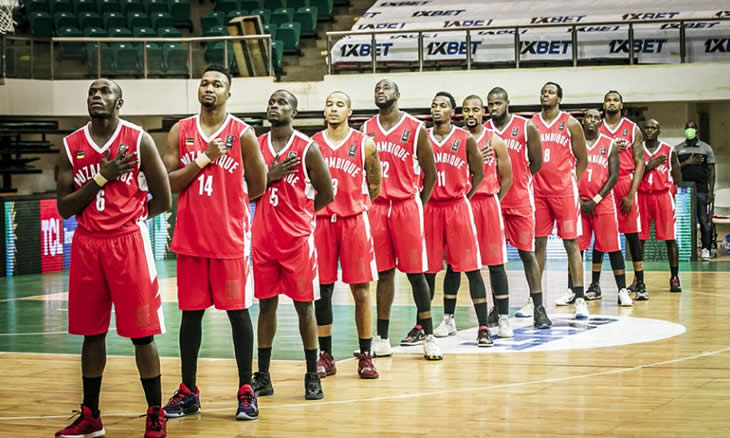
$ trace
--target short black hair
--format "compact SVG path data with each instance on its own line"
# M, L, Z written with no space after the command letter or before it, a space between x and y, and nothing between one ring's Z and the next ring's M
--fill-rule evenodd
M279 89L273 92L272 95L278 93L283 93L288 95L289 96L290 104L294 109L298 109L298 100L294 94L287 90L283 89Z
M475 94L471 94L464 98L463 102L467 102L465 101L474 99L479 101L482 107L484 106L484 103L481 97Z
M206 72L213 71L218 72L222 74L227 78L229 87L232 85L231 80L232 79L230 74L227 69L223 66L218 64L211 64L204 70L203 74L208 73Z
M454 110L457 108L455 98L449 93L445 91L439 91L434 97L434 99L439 96L446 97L449 101L451 106Z
M621 94L621 93L616 90L609 90L604 96L604 102L608 96L608 95L613 94L615 94L619 96L619 99L622 104L623 102L623 98Z
M350 96L346 93L342 91L334 91L330 93L329 92L328 97L334 94L340 94L344 96L345 96L347 103L348 107L351 108L351 100Z
M507 91L501 87L494 87L493 89L489 91L488 96L491 96L497 94L502 94L504 95L506 100L510 99L509 98Z
M563 95L563 91L561 86L557 83L556 82L548 81L543 86L543 88L548 85L552 85L556 87L557 89L557 93L558 97L562 99Z

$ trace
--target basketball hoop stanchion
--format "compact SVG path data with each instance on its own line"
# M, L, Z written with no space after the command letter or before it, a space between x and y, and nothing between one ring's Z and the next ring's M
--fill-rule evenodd
M17 4L17 0L0 0L0 34L4 34L9 33L14 31L14 27L15 23L12 17L13 10Z

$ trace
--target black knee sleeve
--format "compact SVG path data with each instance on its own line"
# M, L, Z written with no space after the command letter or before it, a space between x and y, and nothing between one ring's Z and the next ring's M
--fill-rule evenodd
M444 294L456 295L460 287L461 279L461 273L453 271L450 265L448 265L446 273L444 277ZM466 274L469 276L469 273Z
M631 233L625 235L628 243L631 256L633 262L643 261L642 249L641 244L638 233Z
M620 250L615 252L609 253L609 257L612 269L613 271L620 270L625 270L625 263L623 255Z
M488 266L490 273L490 282L492 289L493 295L508 295L509 289L506 271L503 265Z
M146 336L148 337L134 338L131 339L132 343L136 346L146 345L152 343L154 340L154 336Z
M424 274L428 286L431 299L432 301L435 294L435 280L436 274Z
M334 284L328 284L324 285L320 285L320 299L315 301L315 314L317 322L317 325L323 326L332 324L333 322L332 299Z
M486 290L480 271L472 271L470 272L466 272L466 275L469 282L469 287L470 295L473 300L482 298L486 298Z
M603 263L604 253L600 251L597 251L594 246L592 257L592 263L595 264L601 264Z
M424 274L407 274L407 277L412 287L413 297L419 313L430 311L431 303L431 299L426 280Z

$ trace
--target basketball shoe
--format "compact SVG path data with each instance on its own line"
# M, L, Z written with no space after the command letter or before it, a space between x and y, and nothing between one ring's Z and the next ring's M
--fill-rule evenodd
M91 438L104 436L105 432L100 415L94 418L91 411L88 407L81 405L81 409L77 411L75 410L71 418L78 415L78 418L70 425L63 429L56 432L54 437L61 438Z
M514 337L514 333L511 327L510 321L508 315L504 314L505 315L499 315L498 326L498 338L509 338Z
M635 300L638 301L644 301L649 299L649 296L645 283L637 283L636 289L635 292Z
M251 385L245 384L240 387L237 395L238 401L238 406L236 416L236 420L254 420L258 419L259 413L256 395Z
M533 316L533 312L535 311L533 301L531 297L529 297L527 303L515 313L515 316L519 318L525 318Z
M167 438L166 429L166 422L165 411L158 406L153 406L148 408L146 415L146 428L144 438Z
M360 378L365 379L378 379L379 375L372 361L371 355L367 353L361 353L358 358L358 374Z
M618 291L618 305L622 307L631 307L633 304L633 302L629 294L629 293L628 289L624 288Z
M575 294L569 289L568 288L566 294L562 296L555 301L555 305L558 306L567 306L571 305L575 303Z
M445 314L443 317L442 321L439 325L433 332L434 336L438 337L442 337L455 336L457 333L454 316L453 315Z
M590 315L587 306L586 302L584 298L577 298L575 301L575 319L588 319Z
M599 284L598 283L594 283L592 282L589 286L585 293L585 299L588 301L596 300L600 300L602 296L602 292Z
M427 360L442 360L443 356L435 338L433 335L426 335L423 340L424 356Z
M375 335L372 339L372 342L370 354L372 358L383 357L387 357L392 356L392 348L389 339L385 338L381 338L379 335ZM361 353L359 348L353 351L353 356L358 359Z
M163 409L165 417L170 418L177 418L192 414L196 414L200 412L200 408L199 391L197 387L195 388L196 392L192 393L188 387L184 383L180 383L178 390L174 394Z
M552 324L551 320L548 318L547 313L544 306L539 306L535 309L535 313L533 323L534 327L540 329L547 329L551 328Z
M680 292L682 291L680 281L678 276L675 276L670 279L670 292Z
M409 332L405 338L401 340L400 345L403 346L410 346L419 345L423 344L426 336L424 331L420 325L415 325Z
M335 362L332 356L326 351L322 350L320 354L319 358L317 362L317 375L321 378L336 374L336 367Z
M274 395L274 391L269 372L263 372L259 371L254 373L252 386L255 393L257 397L266 396Z
M494 341L492 339L486 326L480 326L478 330L477 339L477 347L491 347L494 345Z
M305 375L305 399L310 400L319 400L324 398L323 390L322 390L320 377L318 376L316 372L307 372Z

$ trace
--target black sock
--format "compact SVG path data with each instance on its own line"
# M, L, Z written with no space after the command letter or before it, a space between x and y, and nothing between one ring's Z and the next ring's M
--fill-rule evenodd
M444 294L444 314L454 315L457 301L456 296L460 287L461 273L452 271L452 266L448 265L444 280L443 290ZM448 297L446 296L454 296L454 298Z
M487 326L488 314L488 307L485 284L481 276L481 272L478 270L466 272L466 274L469 284L469 288L470 294L477 317L479 326ZM490 276L492 272L490 266Z
M543 305L542 301L543 295L541 291L538 292L530 293L530 296L533 302L535 308L536 308Z
M678 266L670 266L671 276L673 277L677 277L678 275Z
M499 315L507 315L509 312L509 299L507 298L496 298L495 301L495 305L497 309L497 311Z
M644 283L644 274L643 270L639 271L634 271L635 277L638 284Z
M598 271L592 271L592 283L598 284L600 281L601 270Z
M431 300L433 300L435 293L435 280L436 274L432 274L426 273L425 275L424 273L429 290Z
M582 286L575 286L573 289L576 298L583 298L584 296L584 287Z
M317 348L309 350L306 349L304 350L305 354L307 373L317 373Z
M619 274L621 275L614 274L615 280L616 283L619 290L626 288L626 278L625 274Z
M239 387L245 384L251 385L252 373L252 363L254 339L253 327L248 309L243 310L227 311L228 316L231 323L235 354L239 376Z
M594 246L592 260L592 265L599 265L598 271L592 271L592 283L599 284L600 280L601 273L603 260L603 252L597 251Z
M613 270L616 283L619 290L626 288L625 263L623 254L619 251L609 253L609 258L612 270ZM616 274L616 271L624 271L624 274Z
M259 372L263 372L268 373L269 371L271 357L272 351L272 347L266 348L258 348L258 366ZM316 362L316 357L315 360Z
M378 336L382 339L388 339L389 325L389 320L377 319L377 332Z
M150 378L140 378L143 387L148 407L152 407L154 406L161 407L161 376L158 376Z
M433 333L433 325L432 318L430 317L426 319L420 319L421 323L421 327L424 331L426 335L434 334Z
M197 311L183 311L182 313L180 330L179 335L179 344L181 360L182 381L185 385L192 393L196 392L197 359L201 343L202 333L202 320L205 310L199 310Z
M426 334L432 334L432 319L425 320L418 317L420 313L430 312L431 308L431 299L428 285L424 274L407 274L407 277L411 285L413 297L417 309L417 319L418 323L424 330ZM425 328L431 327L430 332Z
M94 417L98 417L99 413L99 399L102 377L82 377L83 385L83 405L90 409Z
M372 339L373 338L362 339L364 338L359 338L359 345L361 354L369 353L371 349Z
M320 336L319 338L318 336L319 343L319 347L321 351L324 351L331 355L332 355L332 336Z

